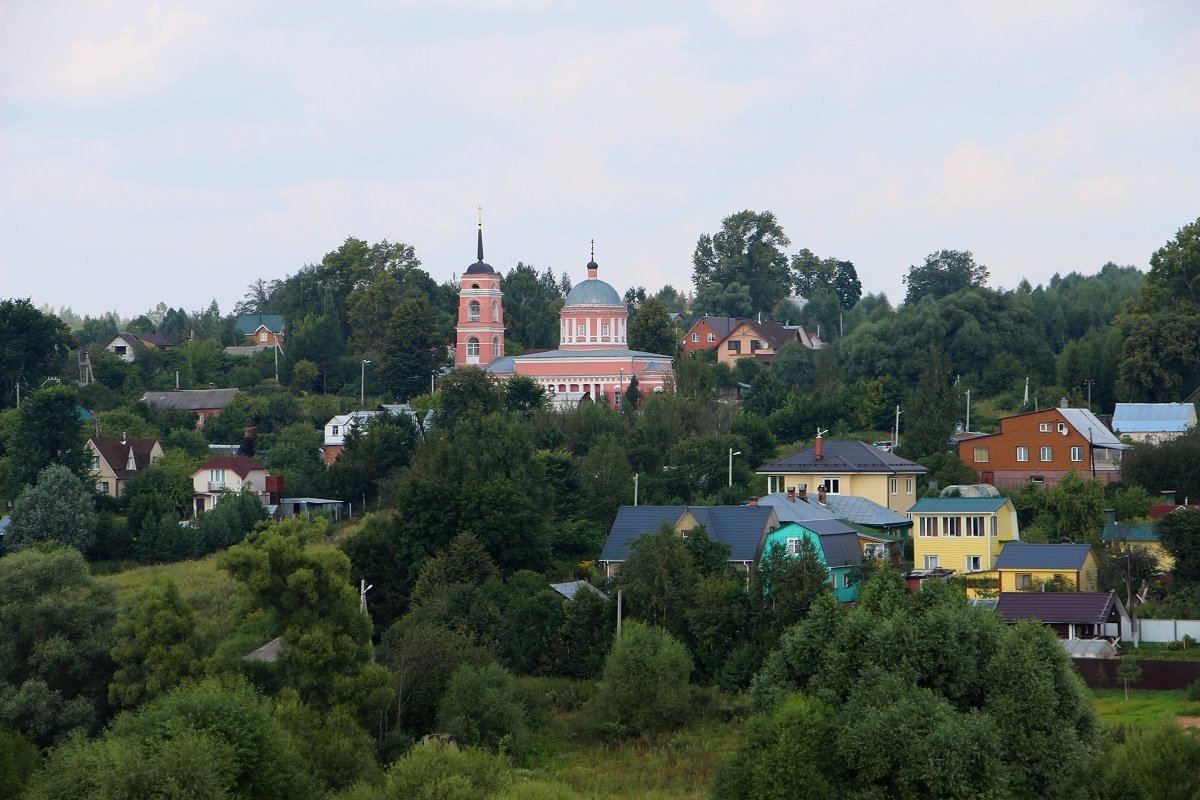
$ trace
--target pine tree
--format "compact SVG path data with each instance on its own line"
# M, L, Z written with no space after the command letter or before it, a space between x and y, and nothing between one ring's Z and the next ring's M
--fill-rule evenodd
M444 343L437 329L436 315L426 296L420 293L412 292L407 295L397 308L384 343L381 374L385 387L398 399L407 400L425 391L431 375L443 361Z

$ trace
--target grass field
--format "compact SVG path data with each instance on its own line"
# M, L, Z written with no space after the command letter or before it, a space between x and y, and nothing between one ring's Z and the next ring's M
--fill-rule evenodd
M1129 700L1125 699L1123 689L1097 690L1093 692L1093 705L1103 722L1108 725L1121 725L1137 727L1154 725L1164 721L1173 721L1179 716L1200 716L1200 703L1188 701L1184 690L1166 691L1131 690Z

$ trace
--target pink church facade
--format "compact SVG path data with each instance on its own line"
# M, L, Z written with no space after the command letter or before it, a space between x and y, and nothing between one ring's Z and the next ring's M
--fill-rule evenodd
M674 389L673 356L628 350L627 341L627 308L615 288L598 278L598 265L593 261L587 265L587 279L574 286L560 311L560 348L513 357L503 355L503 306L499 275L483 262L481 233L478 261L464 273L461 286L455 366L478 365L501 381L515 374L526 375L543 387L555 407L569 407L585 397L617 408L634 375L642 395Z

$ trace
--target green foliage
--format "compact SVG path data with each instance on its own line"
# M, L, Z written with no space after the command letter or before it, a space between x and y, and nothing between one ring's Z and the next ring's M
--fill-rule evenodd
M759 798L824 798L836 796L843 779L830 769L830 761L826 757L834 731L834 711L816 699L800 694L790 695L771 716L759 715L750 718L746 723L744 736L735 754L724 762L718 772L714 793L716 800L755 800Z
M921 267L911 265L904 279L907 289L904 304L915 304L926 298L936 300L967 288L985 286L989 274L986 267L975 263L971 251L942 250L928 255Z
M56 316L39 311L29 299L0 299L0 408L12 407L16 402L16 387L20 382L23 397L30 387L39 385L44 378L62 374L68 352L74 346L73 339L65 324Z
M683 645L663 630L634 621L627 621L605 660L602 680L593 701L594 717L603 730L621 735L637 735L672 729L686 721L691 711L691 696L688 677L692 669L692 661Z
M1099 794L1101 800L1127 800L1131 798L1154 798L1158 800L1191 800L1200 795L1200 775L1194 767L1200 760L1200 736L1171 722L1166 722L1150 728L1125 730L1123 738L1102 761L1098 784L1103 787Z
M1141 677L1142 673L1142 669L1133 655L1126 655L1122 656L1116 671L1117 679L1122 681L1124 687L1126 699L1128 699L1129 687L1131 683L1136 684Z
M121 715L101 737L90 741L77 736L53 751L29 792L30 800L67 800L103 797L151 797L242 798L258 800L318 798L318 786L286 733L272 717L266 702L246 683L226 684L210 679L196 685L178 688L135 713Z
M115 707L133 707L162 695L186 679L200 674L202 651L195 632L195 618L191 607L183 600L175 583L169 580L164 586L144 593L122 611L113 629L114 644L110 654L117 668L108 686L108 697Z
M269 438L266 464L274 475L282 475L288 496L314 496L325 471L321 448L323 441L322 431L304 422L299 422L288 426Z
M484 750L470 748L463 750L435 741L415 745L388 773L387 785L381 797L390 800L475 800L492 797L509 786L513 778L507 757L493 755Z
M540 275L532 266L519 263L503 278L504 304L504 320L508 334L526 349L554 349L559 341L559 323L558 312L563 296L559 286L549 270Z
M419 292L411 292L397 307L383 344L383 353L380 373L387 391L397 399L406 401L424 392L431 376L445 361L445 341L438 330L436 316L427 296Z
M245 490L241 493L225 492L215 507L199 516L196 524L198 528L197 552L191 555L201 555L228 547L241 541L254 526L265 518L266 511L258 497L252 490Z
M736 281L748 288L753 311L768 311L787 294L792 281L788 261L783 249L791 244L772 212L754 212L747 210L725 217L719 232L713 235L705 234L699 238L693 256L693 281L700 292L710 284L728 285ZM721 312L725 316L742 316Z
M1157 444L1139 443L1122 455L1122 478L1127 483L1142 487L1152 496L1156 497L1164 490L1174 491L1177 498L1200 498L1200 427L1174 439Z
M374 758L374 740L344 707L336 707L324 713L302 703L291 690L284 690L274 709L274 715L295 745L301 757L322 784L329 790L338 791L358 784L379 785L383 783L383 775Z
M1162 517L1157 524L1157 529L1162 546L1175 558L1173 573L1179 582L1191 584L1200 583L1200 509L1181 509Z
M113 669L108 654L111 648L114 603L111 593L91 580L84 558L74 549L28 549L0 558L0 724L17 730L39 746L46 746L76 727L89 728L103 717L106 686Z
M691 606L692 593L699 574L685 541L667 522L659 530L641 537L631 544L627 557L615 579L615 588L624 591L627 614L644 620L651 625L682 631L685 611ZM707 537L706 532L693 530L690 535Z
M19 411L19 435L14 435L6 444L9 455L10 479L16 487L33 483L44 468L50 465L61 465L82 479L87 476L91 458L85 444L86 437L79 415L77 390L72 385L56 384L24 396Z
M50 465L38 473L37 484L27 489L18 499L12 513L12 524L4 539L4 547L10 551L40 542L52 542L82 551L88 550L94 541L95 529L97 519L92 493L74 472L62 465Z
M434 731L438 707L445 693L450 676L462 665L482 666L491 660L483 650L476 647L466 633L433 625L424 625L414 620L405 620L395 624L384 633L382 644L382 660L391 671L395 692L394 715L388 718L389 726L399 727L418 736Z
M478 668L465 663L452 674L438 710L438 724L440 729L451 734L461 744L473 747L481 747L519 757L527 746L529 732L525 709L515 695L512 676L498 665L486 665Z
M41 764L41 754L39 749L15 731L8 730L0 727L0 798L20 798L31 776L37 771Z
M443 424L451 428L461 420L482 418L504 407L504 398L487 373L476 367L465 367L456 370L441 380L439 386L442 405L439 416Z
M953 426L956 405L950 363L940 347L935 346L930 350L929 359L906 407L912 412L910 417L906 418L900 448L903 455L911 460L947 452L950 448L949 439L954 430Z
M545 408L548 402L545 391L538 383L528 376L515 374L505 383L505 408L508 412L530 417L535 411Z
M417 425L409 414L379 414L369 420L365 426L351 426L345 438L345 446L335 462L326 471L323 483L333 496L343 498L358 505L360 499L369 504L378 498L382 486L410 463L421 439Z
M668 311L661 301L652 297L642 303L629 321L628 342L630 349L644 352L660 354L673 354L677 348L676 337L670 323Z

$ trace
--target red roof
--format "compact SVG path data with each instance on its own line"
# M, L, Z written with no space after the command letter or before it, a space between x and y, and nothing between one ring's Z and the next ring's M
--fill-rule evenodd
M222 456L211 459L200 466L197 471L217 469L231 470L243 479L252 471L267 471L266 467L255 459L242 455L235 456Z
M1200 510L1200 504L1157 504L1152 506L1149 512L1150 519L1159 519L1177 510L1184 509L1195 509Z

